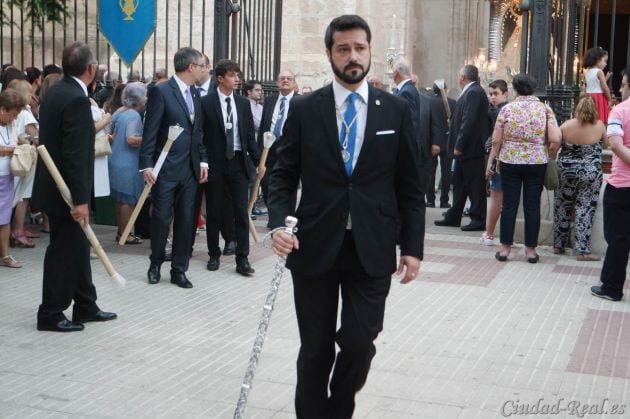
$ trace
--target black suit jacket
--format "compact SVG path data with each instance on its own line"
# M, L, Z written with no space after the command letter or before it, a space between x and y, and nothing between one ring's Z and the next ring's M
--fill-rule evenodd
M203 139L209 156L209 180L216 180L226 173L227 169L226 149L227 139L219 95L216 89L211 89L209 93L201 99L201 106L204 117ZM260 152L256 142L253 118L249 101L244 97L233 95L236 109L238 127L244 162L249 180L256 174L251 169L252 165L257 166L260 156Z
M74 205L90 203L93 185L95 129L90 107L90 101L77 81L67 76L51 87L40 107L40 124L39 133L40 143L46 147L70 190ZM69 214L69 208L61 196L53 179L46 168L42 160L38 158L32 201L33 205L51 215L61 216Z
M279 93L275 93L266 97L263 103L263 110L258 135L258 145L260 150L263 150L263 136L264 132L270 131L272 123L273 115L276 104L279 98ZM278 137L270 149L266 162L265 167L269 168L273 167L277 159ZM294 92L291 103L295 97L300 95Z
M446 151L448 142L449 128L447 121L447 116L442 98L438 95L435 95L430 98L430 104L432 111L432 115L431 136L433 141L433 145L438 145L442 150ZM456 102L451 98L447 98L447 102L450 109L451 115L453 115Z
M448 143L448 151L449 157L464 160L482 156L485 154L484 147L485 142L488 136L488 125L487 112L489 104L486 92L481 87L478 82L474 82L460 97L456 103L455 110L452 117L451 126ZM455 156L453 152L455 148L461 151L463 155Z
M159 174L170 180L179 180L188 172L182 168L188 165L193 170L194 176L198 181L200 172L200 162L207 162L207 156L203 141L203 115L201 111L200 98L195 88L191 89L195 114L195 120L191 122L187 106L175 79L171 78L168 82L162 83L151 87L148 92L148 98L145 109L144 127L142 144L140 148L140 169L154 167L166 142L170 126L179 124L184 130L172 146L165 162Z
M351 216L354 241L362 266L370 276L390 276L396 269L396 246L399 222L401 254L422 258L423 249L425 205L423 199L424 187L420 176L417 146L413 140L410 116L407 102L370 86L364 142L351 177L347 176L341 154L332 85L327 86L308 95L296 98L292 103L278 150L278 160L271 173L268 204L271 225L275 227L284 225L284 218L291 213L291 198L301 179L302 195L296 215L299 221L297 235L300 241L300 249L291 252L286 265L295 272L313 274L324 273L332 267L339 252L346 232L347 218Z

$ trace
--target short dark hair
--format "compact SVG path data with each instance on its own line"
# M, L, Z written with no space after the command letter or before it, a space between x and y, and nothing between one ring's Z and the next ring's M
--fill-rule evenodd
M214 75L217 77L221 76L225 76L228 72L232 72L240 73L240 68L238 64L234 61L226 59L219 60L214 69Z
M243 91L245 92L246 96L254 89L256 84L260 85L262 83L258 80L254 79L250 79L245 82L243 86Z
M517 94L523 96L527 96L532 95L536 86L537 81L533 77L528 74L522 73L518 73L513 79L512 83L513 87Z
M369 25L364 19L357 15L342 15L332 20L328 26L325 33L325 43L326 49L331 50L333 45L333 36L335 32L341 32L356 29L360 29L365 30L368 44L371 42L371 31Z
M41 72L38 68L34 67L29 67L25 69L27 80L30 84L33 84L40 77L42 73Z
M43 68L42 77L44 80L48 75L53 74L63 74L62 70L58 65L54 64L48 64Z
M499 79L492 81L489 85L490 88L497 89L501 90L502 93L506 93L508 90L508 86L506 81L502 79Z
M81 42L75 42L64 49L62 56L62 63L63 73L68 76L78 77L85 73L89 65L95 63L89 46Z
M626 67L628 68L623 69L620 74L623 79L623 76L626 76L626 78L629 82L630 80L630 67Z
M16 80L26 80L27 78L25 74L20 70L14 67L10 67L5 70L0 77L0 82L2 85L2 89L7 89L11 81Z
M608 51L605 50L601 47L597 46L588 50L585 54L583 64L584 68L589 68L595 66L600 60L604 56L608 55Z
M468 81L475 82L479 81L479 72L477 67L473 65L469 64L463 66L461 71L460 72L461 75L465 77Z
M198 64L199 58L203 56L199 51L193 48L185 47L180 49L175 53L174 58L174 66L175 72L181 72L187 70L191 64Z

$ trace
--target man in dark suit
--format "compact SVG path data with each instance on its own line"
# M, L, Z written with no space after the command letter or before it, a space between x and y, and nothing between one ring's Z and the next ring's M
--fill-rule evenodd
M202 100L202 109L204 117L204 140L210 160L211 172L205 189L206 199L206 225L209 260L206 269L214 271L219 268L220 249L219 244L219 227L221 220L221 204L224 198L225 186L227 184L232 200L236 234L236 272L248 276L255 272L248 261L249 249L249 233L247 207L248 201L248 183L254 171L247 168L257 166L260 156L260 152L256 143L253 118L249 102L246 98L233 94L239 83L240 68L237 63L229 60L220 60L215 67L214 73L218 87L212 90Z
M189 266L190 252L194 235L192 234L196 220L194 211L198 185L207 181L208 167L206 151L203 142L203 119L199 97L195 87L203 77L205 69L204 56L198 51L191 48L182 48L174 55L174 66L176 74L168 81L157 85L149 90L145 118L142 144L140 150L140 166L146 182L154 185L152 190L153 210L151 217L151 252L148 279L149 284L157 284L160 279L160 268L165 259L165 246L171 222L174 218L171 272L171 283L183 288L193 288L185 274ZM178 125L184 129L172 146L156 180L152 170L167 140L169 126Z
M478 68L472 65L466 65L460 70L459 81L462 92L456 103L449 134L448 145L448 152L450 157L455 159L453 175L454 190L453 195L453 205L446 213L443 219L434 221L436 226L452 226L459 227L467 198L471 201L469 215L471 219L470 224L460 227L464 231L485 231L486 214L485 165L485 154L484 145L488 135L488 126L487 111L489 104L487 94L478 82Z
M65 77L52 87L40 107L40 141L47 149L69 188L73 199L74 208L70 211L58 190L54 181L42 161L38 160L33 195L33 204L48 214L50 225L50 243L45 253L42 301L37 314L37 330L64 332L80 331L84 329L83 323L91 321L105 321L115 319L117 314L101 311L96 303L97 295L92 280L90 261L90 245L81 227L89 224L89 204L92 192L93 178L95 132L86 86L92 82L96 73L97 65L88 46L82 43L75 43L63 50L62 64ZM62 312L74 301L72 322L68 320Z
M364 386L375 350L373 342L382 329L386 297L390 287L392 273L396 270L396 240L400 238L401 255L398 273L404 273L403 284L413 280L418 272L423 252L424 216L423 185L420 181L417 145L413 138L409 109L405 101L368 85L365 79L371 62L370 27L356 14L334 18L327 29L325 39L327 55L335 75L334 83L306 96L294 99L278 150L278 160L272 171L269 188L269 203L272 226L279 227L291 211L291 197L301 180L302 190L300 205L296 212L299 222L297 236L290 236L281 229L274 231L272 246L277 255L288 255L287 266L292 271L296 309L301 342L297 366L296 411L298 418L317 417L350 418L353 414L355 393ZM342 298L341 325L337 331L337 317L340 289ZM339 345L340 351L335 357L335 342Z
M281 137L293 97L300 95L295 92L295 76L292 71L285 69L278 74L277 83L278 92L266 97L263 104L263 109L260 126L258 132L258 144L260 149L263 150L263 134L266 132L272 132L276 137L276 141L272 146L269 151L265 166L270 171L273 167L277 159L277 142ZM268 192L269 173L266 173L261 182L261 186L265 203L267 202Z
M450 208L449 199L449 195L451 184L451 160L448 155L447 149L449 129L445 104L439 87L434 82L433 89L434 94L431 98L432 119L431 130L431 134L433 142L432 149L432 162L427 187L427 206L435 207L435 177L439 158L441 173L441 177L440 208ZM446 101L449 111L449 115L453 114L456 102L453 98L446 97ZM446 85L444 85L444 94L446 95L448 91Z

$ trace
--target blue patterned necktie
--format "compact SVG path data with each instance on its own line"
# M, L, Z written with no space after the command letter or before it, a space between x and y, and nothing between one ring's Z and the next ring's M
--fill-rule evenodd
M348 104L345 112L340 135L340 144L342 148L342 158L346 151L347 161L344 157L344 161L347 174L350 176L353 170L352 165L354 159L354 155L356 136L356 118L357 114L355 106L355 100L357 96L357 92L351 92L347 98ZM347 136L347 144L345 148L344 146Z
M194 107L190 87L188 87L185 92L185 101L190 115L194 115Z
M277 140L278 139L279 139L281 135L283 122L284 121L284 117L286 102L286 97L282 97L280 101L280 104L278 116L276 120L276 124L275 124L273 133Z

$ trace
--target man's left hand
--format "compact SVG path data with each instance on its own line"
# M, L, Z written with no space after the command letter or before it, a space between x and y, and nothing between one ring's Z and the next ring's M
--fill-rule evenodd
M454 149L454 155L457 156L461 156L463 154L461 150L457 149Z
M208 168L202 167L200 168L200 172L199 183L201 184L206 183L208 179Z
M402 284L406 284L414 280L419 273L421 263L420 259L413 256L405 255L407 256L401 256L397 272L395 273L400 276L404 272L404 276L400 282Z

